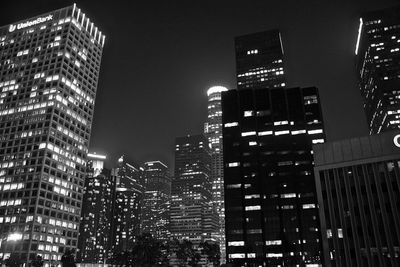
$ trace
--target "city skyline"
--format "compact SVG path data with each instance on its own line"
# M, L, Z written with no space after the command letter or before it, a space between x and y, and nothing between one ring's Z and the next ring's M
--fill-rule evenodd
M169 7L162 3L155 7L141 3L129 8L123 4L116 8L114 4L96 5L91 1L77 2L80 6L89 12L90 17L96 17L103 31L112 40L106 44L107 52L104 57L104 68L100 74L99 91L90 150L107 153L112 163L120 154L127 154L136 161L143 162L156 159L161 160L173 168L173 146L175 137L200 132L207 115L207 89L216 83L235 90L234 38L240 35L277 28L281 30L284 43L288 86L318 86L320 90L324 116L328 122L326 126L328 140L334 140L368 133L365 118L361 108L361 98L356 86L354 55L359 18L366 11L392 6L397 2L388 0L377 3L361 1L343 4L319 4L315 1L302 5L286 1L280 4L258 3L247 3L239 8L238 2L213 4L207 1L200 5L189 6L178 1L173 1ZM5 4L0 24L4 25L71 4L69 1L14 1ZM143 116L143 112L149 105L157 107ZM343 102L340 111L335 106L336 100ZM114 20L110 14L118 14L119 20ZM149 80L151 73L159 78ZM178 108L169 109L171 103ZM136 16L128 16L130 11ZM137 73L132 81L132 73ZM131 84L127 90L125 84ZM147 137L153 141L147 143ZM179 126L175 121L182 122ZM159 137L160 132L166 133Z
M51 9L18 18L0 28L0 257L8 267L13 260L33 265L42 258L45 267L65 266L77 256L77 261L90 264L95 262L139 266L152 262L157 265L195 264L218 266L226 260L229 266L268 266L297 265L314 266L347 265L352 261L395 265L400 263L398 241L391 232L400 235L399 180L400 161L399 106L399 51L400 5L382 6L342 4L343 13L336 13L335 5L313 3L299 6L286 4L287 8L300 8L295 13L284 8L268 28L260 29L250 23L252 30L239 34L237 26L222 29L213 16L222 10L218 22L227 14L217 4L199 22L191 12L199 11L180 2L171 4L188 14L167 14L169 6L137 4L128 17L116 16L115 10L129 6L105 4L114 18L113 24L101 8L90 7L90 0ZM272 3L269 10L263 4L239 5L234 2L224 6L228 12L235 11L239 21L253 10L254 16L247 18L255 22L261 13L286 6ZM213 41L229 40L235 51L228 63L222 59L231 51L226 42L218 55ZM135 17L135 11L150 8L144 17ZM222 80L232 74L238 87ZM103 62L103 48L111 53ZM105 98L97 104L97 92ZM161 34L156 25L168 28ZM146 33L137 34L139 24ZM201 46L206 35L209 45ZM203 79L210 85L201 89ZM317 30L329 25L322 34ZM323 14L329 17L318 23ZM176 139L172 146L168 145L170 139ZM364 223L369 214L371 224ZM231 73L232 59L236 70ZM109 27L120 27L114 33ZM329 39L332 45L323 46Z

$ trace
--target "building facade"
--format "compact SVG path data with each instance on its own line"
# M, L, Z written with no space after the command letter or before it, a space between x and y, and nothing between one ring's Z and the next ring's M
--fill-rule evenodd
M115 188L113 212L112 211L113 217L110 241L111 239L111 246L110 257L114 257L119 253L132 248L136 240L136 238L140 233L140 220L143 196L144 194L144 187L142 183L141 170L128 162L124 156L121 156L118 160L117 167L112 169L112 176L115 183Z
M326 266L400 266L400 142L400 131L389 131L381 134L355 138L322 144L314 146L315 162L315 174L317 187L319 208L321 219L321 230Z
M0 241L0 258L5 259L15 252L26 264L37 255L42 255L46 266L57 264L66 250L76 249L77 245L86 166L86 156L90 137L100 64L105 37L80 9L74 5L8 25L0 28Z
M324 142L325 136L317 87L289 88L232 90L222 93L222 112L223 134L226 241L227 262L237 266L318 266L321 261L321 250L318 211L313 171L312 144Z
M216 230L218 226L218 218L215 212L212 202L211 159L211 154L207 138L203 135L193 135L176 138L175 157L175 173L172 182L170 218L170 226L171 236L179 240L188 239L196 246L201 242L207 240L212 240L211 236Z
M144 163L143 177L145 190L142 208L141 225L141 233L150 233L155 238L161 241L165 241L170 238L169 223L169 215L171 191L171 179L168 172L168 167L160 161L150 161Z
M374 134L389 130L399 129L400 123L400 21L400 6L372 12L363 15L360 19L357 42L355 51L357 62L357 73L360 91L363 98L363 103L370 134Z
M112 215L113 198L115 186L114 182L111 178L111 170L105 169L104 164L106 156L98 154L88 154L88 167L87 176L85 180L85 186L82 207L82 212L80 226L80 232L78 242L77 262L98 264L107 262L109 252Z
M213 86L207 90L208 102L208 116L207 121L204 126L204 133L207 138L211 148L211 158L212 156L211 167L212 195L213 203L219 219L219 225L215 234L215 239L217 239L220 245L221 257L222 261L225 262L225 219L224 198L223 175L223 159L222 136L222 119L221 96L221 92L229 90L227 88L220 86Z
M281 36L279 30L270 30L237 37L235 39L236 62L237 82L237 89L256 88L269 88L284 87L286 83L283 58L284 53Z

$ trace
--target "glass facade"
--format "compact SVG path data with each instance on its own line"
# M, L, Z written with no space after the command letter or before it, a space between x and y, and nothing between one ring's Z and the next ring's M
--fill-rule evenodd
M319 266L321 259L321 249L318 211L313 170L312 144L324 142L325 136L317 87L308 88L291 88L232 90L222 93L222 112L223 132L226 245L227 262L237 266Z
M364 103L364 108L370 132L370 134L374 134L389 130L399 129L400 123L400 28L400 6L372 12L363 15L360 19L357 42L355 52L357 60L357 72L359 83L359 87Z
M86 166L86 156L90 137L101 56L105 37L80 9L75 5L12 24L0 28L0 243L0 258L6 258L12 253L18 254L23 262L27 262L37 254L42 255L46 266L58 264L63 253L68 249L76 249L77 245Z
M237 89L253 88L269 88L284 87L286 82L284 70L283 53L284 55L281 37L279 30L272 30L241 36L235 38L236 63L237 81Z

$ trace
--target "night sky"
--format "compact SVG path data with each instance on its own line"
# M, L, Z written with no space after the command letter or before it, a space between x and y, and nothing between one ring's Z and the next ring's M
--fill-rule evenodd
M396 0L363 0L343 1L314 0L300 1L294 0L266 1L186 1L160 1L76 1L77 5L100 29L106 36L106 44L104 48L92 132L90 150L109 155L109 168L119 155L124 154L138 163L150 160L161 160L173 167L175 137L202 132L207 115L207 101L206 90L213 85L222 85L232 89L236 87L235 70L234 37L255 32L276 28L281 30L285 55L285 71L289 87L300 86L318 86L320 93L328 141L368 134L359 92L357 88L354 53L360 14L366 11L388 7L398 4ZM69 5L74 2L53 0L41 1L28 1L9 0L1 2L0 25L5 25Z

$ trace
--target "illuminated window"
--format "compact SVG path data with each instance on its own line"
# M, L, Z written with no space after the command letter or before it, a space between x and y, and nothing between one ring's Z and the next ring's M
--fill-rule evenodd
M256 135L256 132L255 131L251 131L249 132L242 132L241 135L242 137Z
M261 206L260 205L257 205L253 206L246 206L245 209L247 211L257 210L261 210Z
M231 162L233 163L228 163L228 167L236 167L240 166L240 162Z
M238 126L238 122L233 122L229 123L227 123L223 126L226 128Z
M244 246L244 241L230 241L232 242L228 242L228 246Z
M244 117L249 117L254 116L254 111L244 111Z

